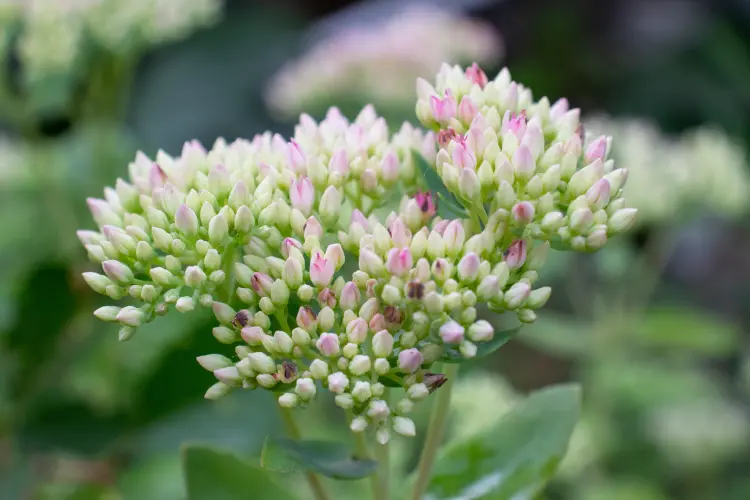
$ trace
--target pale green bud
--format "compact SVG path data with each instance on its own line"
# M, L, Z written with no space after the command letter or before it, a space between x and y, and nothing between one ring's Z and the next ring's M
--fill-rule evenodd
M323 307L318 314L318 322L319 326L322 331L328 331L332 330L335 323L335 314L333 310L329 307Z
M379 308L378 302L376 298L372 297L365 302L360 309L359 316L369 323L373 316L378 312Z
M342 353L345 358L350 359L354 358L359 352L359 348L357 344L353 343L347 343L342 349Z
M340 216L342 199L339 190L332 186L329 186L324 192L321 198L319 206L319 214L323 223L329 226L334 226L338 221Z
M206 268L209 271L218 270L221 266L221 258L217 250L212 248L206 254L203 261Z
M139 309L135 307L131 306L127 306L119 310L115 318L115 320L126 326L136 327L140 326L144 318L144 313Z
M367 421L363 416L358 416L353 419L350 425L350 431L357 433L364 432L368 425Z
M426 309L430 314L438 314L444 311L444 304L443 297L436 292L432 291L425 295L423 302Z
M167 255L165 259L165 266L170 272L174 274L178 274L182 269L182 265L180 260L176 257L172 255Z
M427 387L424 383L418 383L412 385L408 388L406 392L408 397L413 401L419 401L425 399L429 395L429 391Z
M381 375L385 375L389 373L391 368L389 363L387 359L383 358L377 358L374 363L374 368L377 374Z
M528 324L533 323L536 319L536 315L533 310L527 309L522 309L517 312L517 316L520 322Z
M372 397L371 387L370 383L363 381L357 381L354 387L351 392L353 397L357 402L362 403L368 400Z
M94 315L99 319L103 321L110 322L116 322L118 313L120 312L120 308L115 306L105 306L101 307L94 311Z
M259 305L262 312L268 315L272 315L275 310L275 306L273 302L270 297L262 297L259 302Z
M392 285L388 284L383 289L382 294L382 298L387 304L394 305L398 303L401 299L401 294L399 289Z
M395 432L403 436L408 437L414 437L416 434L416 430L414 422L410 419L405 417L398 416L393 418L393 428Z
M154 228L160 228L164 229L169 227L169 221L165 213L153 207L149 207L147 210L147 218L150 225Z
M526 306L531 309L538 309L544 306L550 297L551 293L551 287L543 287L534 290L530 292L528 300Z
M185 296L180 298L175 302L175 307L177 311L184 313L191 311L195 308L195 303L192 297Z
M250 232L253 228L255 224L255 220L253 215L250 209L247 206L243 205L238 208L234 218L234 224L235 230L241 233L245 234Z
M250 365L255 372L263 374L270 374L276 372L276 365L272 358L266 354L261 352L251 352L247 357L250 361Z
M299 288L302 284L304 279L304 272L303 265L296 259L291 257L285 261L281 274L282 278L290 288L295 289Z
M314 288L309 285L303 285L298 288L297 294L298 298L303 302L309 302L313 297L315 292Z
M310 371L313 378L320 380L327 379L329 372L329 367L327 363L319 359L314 359L310 365Z
M166 269L160 267L156 267L151 269L149 273L152 279L156 284L164 286L169 286L175 283L175 277L171 272Z
M459 350L460 354L466 359L470 359L476 356L477 350L477 346L473 343L467 340L460 343Z
M264 373L256 376L256 380L259 385L264 388L269 389L273 387L277 384L277 380L273 375Z
M276 331L273 337L280 352L287 354L291 353L294 347L294 343L290 335L283 331Z
M565 222L565 216L560 212L554 211L556 212L550 212L544 215L541 222L541 228L548 232L553 232L558 230Z
M126 284L130 283L134 277L132 272L128 266L117 260L107 260L102 263L102 267L108 278L117 283Z
M292 330L292 339L295 344L299 346L308 346L311 342L311 338L310 334L305 330L301 328L297 327Z
M495 199L497 206L509 210L515 204L516 200L516 195L515 191L512 186L508 182L503 180L500 183L498 190L496 194Z
M230 325L234 319L236 315L236 311L228 305L224 303L218 301L214 301L212 305L212 309L215 316L218 321L223 324Z
M481 187L480 181L476 173L472 170L468 168L463 168L461 171L458 182L459 192L464 198L471 201L475 201L480 197Z
M428 242L427 236L428 232L419 230L413 237L410 246L413 258L417 259L421 258L424 254L427 248Z
M581 208L574 211L571 215L569 225L570 229L579 233L584 233L590 228L593 223L593 214L591 210L587 208Z
M271 299L274 303L274 304L282 306L287 304L289 300L290 294L289 288L286 282L280 279L274 281L271 287Z
M105 294L107 286L112 285L112 281L107 277L103 275L97 273L91 272L86 272L82 274L82 276L88 285L96 292L101 294Z
M208 389L205 394L203 398L210 400L217 400L231 392L232 387L222 382L217 382Z
M414 404L410 399L404 398L399 400L395 407L396 413L401 414L407 414L413 412Z
M222 213L211 218L208 229L209 241L214 245L219 246L224 243L228 236L229 228L227 220Z
M202 367L208 371L213 372L219 369L234 366L234 363L228 358L222 355L216 354L206 355L200 356L196 358L201 367Z
M344 394L339 394L335 396L335 404L339 407L343 409L350 409L354 407L354 402L353 398L351 394L346 393ZM365 423L366 426L366 420Z
M637 209L633 208L623 208L616 211L610 218L608 223L609 234L618 234L626 231L633 227L636 221Z

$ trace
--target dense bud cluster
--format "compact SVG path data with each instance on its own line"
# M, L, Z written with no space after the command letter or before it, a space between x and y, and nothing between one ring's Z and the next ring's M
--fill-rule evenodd
M264 388L277 392L279 405L290 408L309 403L322 388L334 393L337 406L352 411L351 431L360 432L372 427L379 442L387 442L390 430L406 436L415 435L414 423L407 417L415 404L440 387L446 378L432 369L436 361L471 357L495 335L492 324L477 317L477 303L484 303L494 310L513 312L521 322L530 323L551 294L549 287L533 288L553 238L576 249L593 250L632 223L632 213L622 207L619 190L626 177L606 160L607 142L602 138L584 148L577 132L577 112L537 103L504 72L492 83L474 66L465 72L447 67L440 74L437 90L422 82L419 117L439 131L424 133L406 124L392 137L384 120L368 105L351 124L334 107L320 124L304 114L290 141L269 133L228 144L219 140L209 152L191 141L175 159L160 151L153 162L141 153L130 166L130 182L119 179L114 188L105 188L105 199L88 200L99 230L78 233L92 259L101 262L104 274L84 273L91 288L118 300L130 295L139 305L102 307L94 313L103 320L120 323L120 339L130 338L139 326L172 309L185 313L197 307L211 307L219 323L212 332L219 342L236 345L236 359L213 353L197 360L219 380L205 394L214 400L235 388ZM436 216L437 194L426 190L416 151L436 171L467 217L447 219ZM469 117L453 114L450 98L465 103L470 93L477 109ZM387 385L405 388L404 398L388 404L383 397ZM511 93L521 96L503 108Z

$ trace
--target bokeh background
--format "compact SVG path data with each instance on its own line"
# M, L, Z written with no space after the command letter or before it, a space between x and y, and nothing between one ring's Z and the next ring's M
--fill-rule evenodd
M584 412L561 471L544 495L551 500L737 500L750 498L750 230L747 220L750 197L750 3L746 0L478 0L408 1L280 0L2 0L0 10L0 499L183 499L179 450L182 442L212 442L249 456L257 454L265 435L279 428L270 395L239 393L216 403L201 398L212 377L195 363L195 356L212 351L211 318L200 312L187 316L172 314L144 327L132 341L118 344L116 327L96 321L90 312L107 301L84 285L79 273L90 268L74 230L91 226L84 200L126 173L136 151L178 155L183 142L194 137L209 145L217 138L250 137L268 128L289 135L300 111L319 117L334 103L351 117L369 101L394 124L413 118L414 78L433 76L442 61L465 64L477 60L492 76L504 65L537 96L566 97L584 112L587 133L613 134L615 159L632 171L627 196L642 214L637 230L592 256L551 255L544 278L553 288L553 297L537 322L494 356L463 374L453 402L453 440L491 424L529 390L569 379L584 385ZM337 413L323 406L310 409L307 420L312 435L348 437ZM406 471L415 464L415 444L399 441L394 466ZM423 427L428 409L416 418Z

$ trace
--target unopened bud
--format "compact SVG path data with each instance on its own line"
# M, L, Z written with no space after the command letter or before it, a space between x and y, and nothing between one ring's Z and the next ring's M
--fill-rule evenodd
M399 368L406 373L414 373L419 369L424 359L422 354L417 348L410 348L412 349L407 349L400 352L398 358Z

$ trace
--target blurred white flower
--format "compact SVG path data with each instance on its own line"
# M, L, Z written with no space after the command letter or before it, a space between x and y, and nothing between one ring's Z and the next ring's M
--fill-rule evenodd
M689 209L696 208L705 209L729 216L737 215L746 209L750 198L750 178L746 171L746 160L740 146L734 143L723 133L715 128L703 127L688 132L677 138L667 137L659 128L649 121L637 119L616 120L604 117L599 117L586 122L587 135L596 136L604 130L614 138L612 154L619 166L629 169L628 182L624 188L624 195L628 200L629 205L639 210L638 223L647 223L664 221L678 217Z
M423 6L415 6L402 11L384 22L377 22L368 28L357 26L339 32L317 44L299 59L288 64L270 80L266 94L266 102L274 112L290 117L313 104L326 105L343 97L350 97L383 107L390 105L411 106L416 97L415 83L416 77L431 77L445 63L464 63L474 61L480 64L490 65L499 62L503 54L503 44L497 32L489 25L457 14Z
M746 449L746 445L750 437L750 428L742 408L728 402L712 400L665 407L655 410L646 421L647 430L666 458L676 466L693 466L725 460Z

